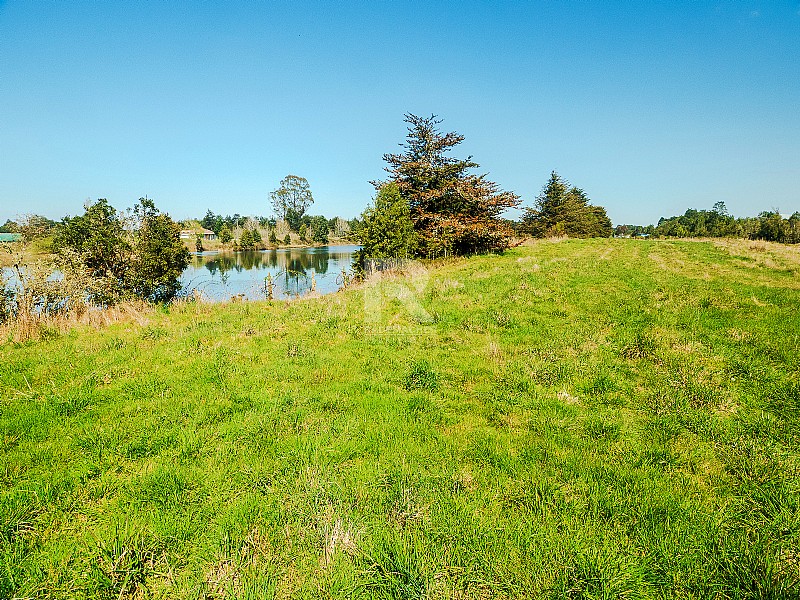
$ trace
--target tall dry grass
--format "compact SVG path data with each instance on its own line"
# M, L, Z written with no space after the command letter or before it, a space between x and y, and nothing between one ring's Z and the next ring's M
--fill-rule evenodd
M50 337L79 326L101 327L116 322L131 322L146 323L147 317L152 311L152 306L142 300L131 300L105 305L94 304L89 299L104 293L106 298L114 286L113 282L93 278L84 270L76 268L71 263L40 260L27 260L24 250L14 253L6 246L6 253L12 253L11 266L4 273L0 271L0 342L22 342Z

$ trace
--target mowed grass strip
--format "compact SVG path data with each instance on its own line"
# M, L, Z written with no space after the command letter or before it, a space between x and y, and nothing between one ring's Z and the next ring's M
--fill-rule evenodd
M624 240L541 242L496 256L452 260L329 297L288 303L186 304L153 311L146 323L77 330L42 342L0 346L0 597L105 598L662 598L796 598L800 593L800 319L798 250L776 245Z

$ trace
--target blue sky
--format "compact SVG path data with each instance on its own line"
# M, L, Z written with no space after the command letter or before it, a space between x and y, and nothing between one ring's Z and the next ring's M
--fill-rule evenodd
M383 153L396 151L405 134L404 113L441 116L444 128L467 136L457 153L474 157L491 179L521 195L530 206L554 169L607 209L614 223L649 223L691 208L708 208L721 199L735 215L750 215L777 207L785 214L800 210L800 2L725 1L579 2L274 2L252 3L174 2L29 2L0 0L0 220L31 212L55 218L82 212L84 200L105 197L120 210L146 194L176 219L203 215L208 207L218 213L269 214L268 194L288 172L307 177L316 200L312 213L356 217L374 195L369 181L383 177Z

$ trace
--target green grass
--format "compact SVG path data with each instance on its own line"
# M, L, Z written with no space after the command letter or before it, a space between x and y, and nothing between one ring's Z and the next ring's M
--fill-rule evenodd
M147 324L76 330L41 342L0 346L0 597L109 598L797 598L800 589L800 254L779 246L624 240L575 241L521 247L504 255L456 260L432 267L428 284L419 273L407 284L418 291L422 312L385 297L379 319L364 313L366 291L359 288L321 299L287 303L187 304L152 313Z

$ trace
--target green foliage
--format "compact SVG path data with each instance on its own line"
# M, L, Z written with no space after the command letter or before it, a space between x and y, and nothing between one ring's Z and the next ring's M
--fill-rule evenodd
M0 233L19 233L19 224L9 218L0 228Z
M311 232L310 241L321 244L328 244L329 228L329 221L323 216L316 215L310 218L309 228Z
M255 246L255 242L251 230L247 229L244 229L240 237L239 242L239 248L244 251L253 250Z
M795 244L800 243L800 213L796 212L786 219L783 218L778 211L770 211L759 214L757 227L750 237L754 239L758 239L783 243Z
M299 228L299 236L302 242L303 241L308 241L308 228L305 223L302 223Z
M368 206L362 215L363 225L359 232L359 241L362 247L356 254L355 265L357 270L363 273L368 261L405 260L416 255L418 243L418 234L415 229L408 203L401 193L398 185L394 183L387 183L378 190L373 206Z
M17 221L7 220L3 226L0 226L0 233L17 233L21 234L24 241L28 243L40 239L45 238L51 234L57 223L43 216L34 214L29 214L22 217Z
M245 225L247 218L238 214L224 216L215 214L209 209L205 216L200 222L203 227L213 231L219 236L223 228L227 228L232 231Z
M474 175L469 172L480 166L469 158L464 160L447 156L450 150L463 141L464 137L454 132L443 133L437 128L441 121L434 116L427 118L407 114L404 119L409 125L403 154L384 154L390 176L389 182L396 184L400 195L409 207L411 219L418 234L415 251L423 256L462 255L508 249L513 232L500 217L504 211L519 206L519 199L514 193L501 191L498 185L486 179L485 175ZM385 182L375 182L379 190Z
M729 214L723 202L717 202L711 210L688 209L683 215L667 218L661 218L651 233L657 237L720 237L754 239L791 244L800 243L800 213L795 213L785 219L777 210L761 212L756 218L736 218Z
M126 234L122 218L106 199L101 199L87 206L83 215L63 218L54 238L53 248L77 268L85 268L92 278L107 282L106 293L97 292L95 300L102 303L112 303L119 300L123 295L129 264L128 259L131 252L131 243Z
M278 243L276 232L274 226L270 229L269 238L269 243L273 245L277 245L277 241Z
M231 242L233 239L233 235L231 230L226 226L221 229L219 233L219 237L220 241L224 244Z
M160 302L170 301L180 289L179 277L189 263L189 253L180 239L180 228L169 216L158 211L151 199L141 198L134 208L134 228L131 234L132 241L131 245L130 266L123 285L134 295L140 298Z
M279 188L270 193L272 208L277 217L287 221L293 231L298 231L302 217L314 201L308 181L302 177L289 174L281 180Z
M613 234L612 224L603 207L590 205L588 197L583 190L572 186L553 171L548 182L537 199L535 208L526 208L522 223L522 230L535 237L566 236L574 238L609 237Z
M204 251L203 240L203 236L199 234L197 236L196 234L195 246L196 252L200 253Z
M291 244L291 238L289 233L287 233L284 238L283 240L283 244L288 246L289 245Z
M84 270L95 280L102 283L87 291L96 302L111 304L129 296L156 301L167 301L174 297L180 287L179 278L188 263L189 255L179 236L179 227L169 216L159 212L150 198L141 198L133 210L131 219L127 223L104 198L88 206L84 215L63 219L54 239L54 247L60 254L65 268Z

